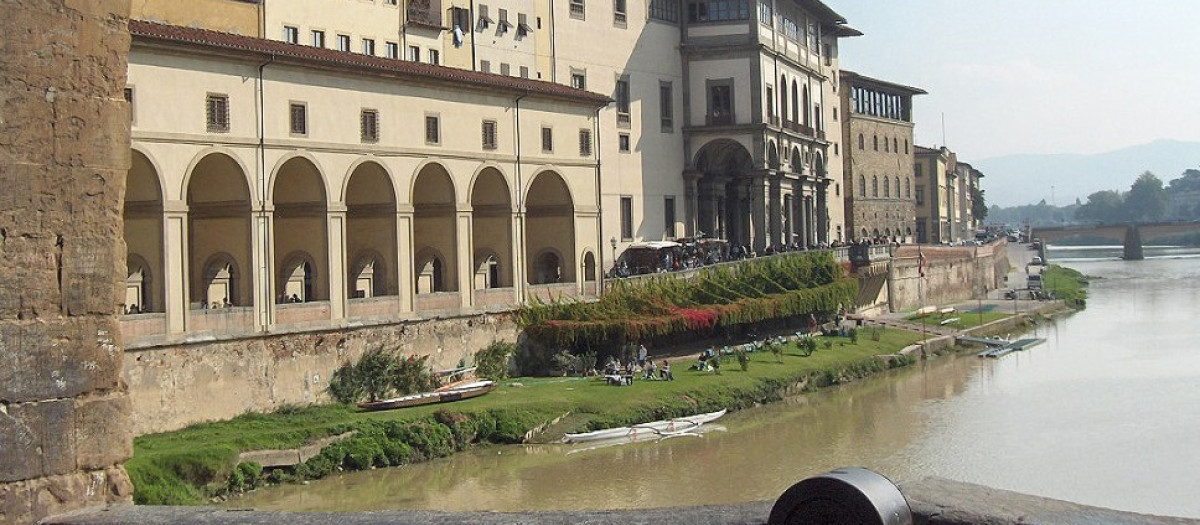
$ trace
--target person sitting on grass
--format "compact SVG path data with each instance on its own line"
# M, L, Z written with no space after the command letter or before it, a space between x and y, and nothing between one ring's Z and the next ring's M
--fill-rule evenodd
M670 369L670 365L668 361L664 360L659 370L660 375L660 379L669 381L673 381L673 376Z
M653 380L657 379L657 367L653 361L648 361L643 368L643 379L648 380Z

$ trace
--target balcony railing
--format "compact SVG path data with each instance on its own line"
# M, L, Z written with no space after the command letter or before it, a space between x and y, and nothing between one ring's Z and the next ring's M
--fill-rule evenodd
M706 123L713 126L724 125L731 125L735 122L732 113L728 112L714 112L707 115Z

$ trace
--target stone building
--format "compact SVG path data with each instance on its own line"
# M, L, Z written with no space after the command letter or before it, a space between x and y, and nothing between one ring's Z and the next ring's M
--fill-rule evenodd
M917 146L914 171L917 224L917 242L939 244L974 239L975 231L979 226L972 209L972 192L979 189L983 173L964 162L958 161L956 153L945 147L935 149Z
M847 146L843 156L845 184L846 220L852 237L870 239L884 237L912 243L916 238L916 202L913 196L914 170L912 103L913 95L927 94L924 90L860 75L843 69L842 74L841 106L845 121L842 127L842 143Z
M594 147L597 108L608 102L605 96L550 83L471 72L197 29L134 21L126 97L132 107L132 159L124 208L128 263L123 330L132 340L182 340L210 333L234 334L342 326L351 321L437 315L444 312L505 309L529 298L595 294L599 272L598 167ZM530 136L551 140L555 147L545 148Z

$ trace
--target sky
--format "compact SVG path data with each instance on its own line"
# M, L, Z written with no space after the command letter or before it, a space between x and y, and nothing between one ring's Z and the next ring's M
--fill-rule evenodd
M840 67L869 76L922 88L930 93L914 100L915 139L919 145L947 145L967 161L1016 154L1097 153L1164 139L1200 141L1200 0L824 0L866 36L841 40ZM941 121L945 117L945 142Z

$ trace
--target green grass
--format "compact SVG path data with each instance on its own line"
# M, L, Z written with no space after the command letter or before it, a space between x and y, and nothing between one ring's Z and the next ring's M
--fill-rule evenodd
M1083 308L1086 304L1087 293L1086 288L1088 281L1087 277L1075 270L1057 265L1051 265L1043 272L1043 286L1045 290L1053 292L1057 298L1063 300L1067 305L1077 308Z
M913 314L905 318L908 322L920 323L923 317L926 324L931 327L945 326L945 327L959 330L968 329L1009 317L1012 314L999 311L984 311L981 317L979 310L969 310L965 311L958 311L948 314L935 313L923 316ZM940 324L947 319L958 319L945 325Z
M377 453L368 460L353 459L354 451L339 450L321 461L334 463L296 470L304 477L318 477L337 467L351 468L362 462L384 466L452 453L442 445L434 452L409 454L407 444L420 453L421 443L395 444L396 439L412 439L411 428L437 426L449 420L474 422L471 432L460 431L457 424L446 423L454 433L456 450L476 442L518 442L526 431L570 412L571 416L553 430L567 432L613 427L726 408L742 408L779 399L784 389L802 381L810 389L862 377L894 365L874 356L894 353L920 339L920 334L897 329L860 329L857 345L842 337L818 337L818 349L812 356L802 356L794 343L785 346L782 363L766 350L751 354L748 370L742 372L735 357L725 356L720 373L686 370L691 360L671 363L675 381L637 381L630 387L611 386L596 378L520 378L509 380L489 395L456 403L378 412L360 412L346 405L293 408L270 414L247 414L228 421L195 425L178 431L137 437L134 442L134 457L125 464L136 487L135 499L139 504L198 504L229 486L239 452L262 449L294 448L322 437L357 429L364 440L355 447L405 447L389 462Z

